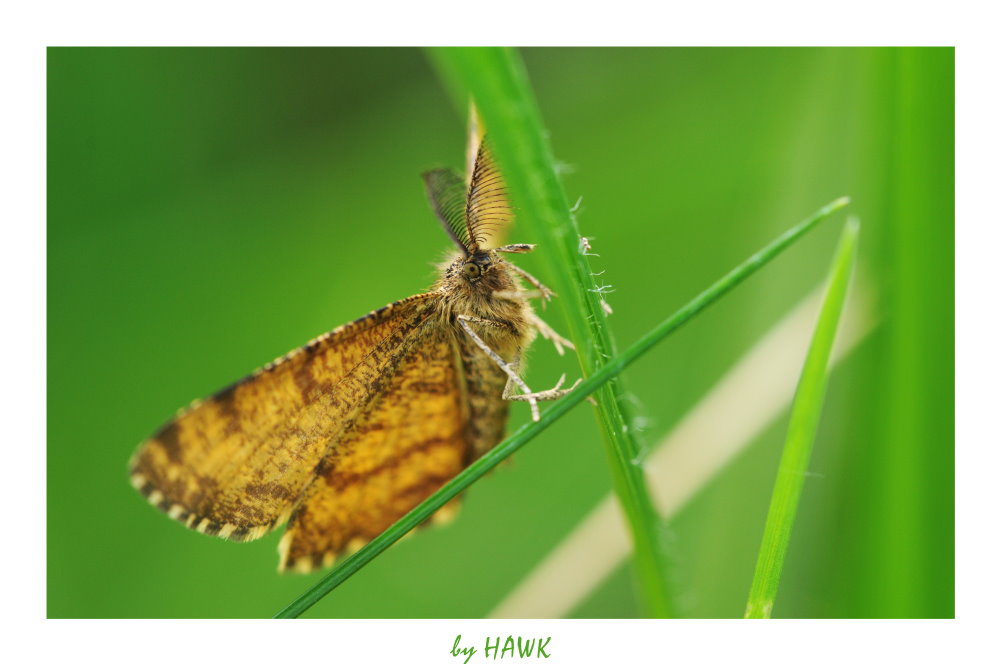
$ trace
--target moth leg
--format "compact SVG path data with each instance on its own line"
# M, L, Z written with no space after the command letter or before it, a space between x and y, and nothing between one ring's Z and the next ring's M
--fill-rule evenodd
M507 394L505 389L504 399L515 401L525 401L532 399L539 401L545 401L556 400L569 393L578 386L582 379L578 379L569 389L560 389L566 377L564 373L560 378L555 387L544 391L521 395L515 394Z
M510 301L525 300L543 297L545 297L545 294L538 290L507 290L503 291L497 291L493 292L492 296L497 299L502 299Z
M456 318L461 326L483 352L493 360L508 377L508 383L513 382L525 393L524 395L530 406L533 421L538 421L540 417L537 401L532 395L531 390L517 373L514 365L507 362L485 343L472 329L468 322L475 322L496 327L503 327L498 322L460 314Z
M545 303L556 294L543 284L535 277L520 267L512 263L505 263L512 269L537 289L542 300L542 305L544 310Z
M529 322L541 333L542 337L552 342L558 354L564 355L564 347L575 351L575 347L572 342L562 337L536 314L532 309L527 308ZM497 291L492 295L496 298L510 300L525 300L541 296L543 303L554 294L549 290L518 291ZM529 274L526 278L533 279Z
M572 342L562 337L552 328L539 317L534 311L529 309L528 314L529 322L538 330L542 337L552 342L558 354L563 356L564 352L563 347L576 350Z
M502 395L502 399L507 400L511 400L510 397L516 394L515 388L516 384L509 377L505 386Z
M533 421L538 421L540 417L537 402L558 399L575 389L582 379L578 379L573 386L567 389L560 389L565 379L565 373L561 377L554 388L534 393L517 373L517 366L520 360L519 356L511 363L506 362L494 351L471 329L468 322L475 322L496 327L503 327L499 322L460 314L457 318L460 324L473 340L508 376L508 381L502 395L505 400L528 402L531 408L532 417ZM512 394L513 389L512 385L517 385L525 394Z
M516 389L517 385L509 376L501 396L502 400L511 400L510 397L517 394ZM520 357L518 355L510 365L515 372L519 371Z
M527 401L527 395L517 395L515 389L516 383L509 378L501 395L504 400ZM547 399L543 396L553 391L548 389L548 391L532 393L530 395L538 400L545 400ZM519 371L519 366L521 358L519 355L513 362L509 363L511 367L515 372ZM565 379L564 374L555 388L559 387Z

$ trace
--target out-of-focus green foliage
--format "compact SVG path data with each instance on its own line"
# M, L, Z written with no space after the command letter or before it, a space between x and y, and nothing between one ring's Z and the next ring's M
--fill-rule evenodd
M147 506L126 482L125 465L134 447L177 409L327 329L427 287L448 241L425 203L419 172L436 164L462 165L464 126L420 51L341 49L53 49L49 55L49 245L48 598L50 617L267 616L315 581L275 574L277 534L252 544L233 544L190 533ZM782 581L777 617L953 616L954 610L954 380L953 51L949 49L543 49L522 52L571 198L583 196L578 222L600 256L616 337L626 345L793 221L844 192L865 224L858 268L877 290L881 327L833 375ZM316 617L474 617L483 615L608 492L610 480L592 415L578 409L470 491L458 521L400 543L310 611ZM660 437L776 318L821 280L838 232L832 225L806 239L631 369L627 380L649 422L646 440ZM736 616L742 612L785 426L782 420L732 463L670 525L684 616ZM577 617L637 616L628 575L617 573L575 611ZM532 353L529 377L543 385L575 365L540 342ZM515 409L514 425L527 419L526 409ZM518 261L531 271L537 256Z

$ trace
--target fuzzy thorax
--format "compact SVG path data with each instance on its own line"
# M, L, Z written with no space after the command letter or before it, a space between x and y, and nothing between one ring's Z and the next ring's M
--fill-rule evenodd
M530 305L526 298L526 292L517 274L498 252L491 250L468 255L457 254L438 266L441 274L435 288L441 295L441 312L453 324L457 315L470 316L492 322L476 327L481 337L495 350L507 359L520 355L534 336L534 329L530 323Z

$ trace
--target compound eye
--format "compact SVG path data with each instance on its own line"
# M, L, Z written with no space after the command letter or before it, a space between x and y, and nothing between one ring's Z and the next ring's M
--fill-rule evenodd
M471 278L478 278L481 274L481 268L474 262L464 263L463 270L466 277Z

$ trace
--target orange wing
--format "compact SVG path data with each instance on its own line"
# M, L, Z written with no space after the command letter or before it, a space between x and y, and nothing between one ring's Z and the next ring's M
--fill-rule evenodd
M347 433L359 413L365 410L421 333L433 311L434 294L422 294L394 303L322 336L270 364L245 379L180 413L138 449L130 464L131 482L152 504L183 524L203 533L241 541L259 538L286 520L316 476L318 465Z
M281 541L279 570L309 571L332 563L336 555L346 549L355 549L377 535L456 475L469 461L474 449L469 440L469 411L459 346L452 330L428 324L425 334L408 352L366 411L360 414L353 428L325 459L305 500L296 510ZM499 400L499 390L492 398Z

